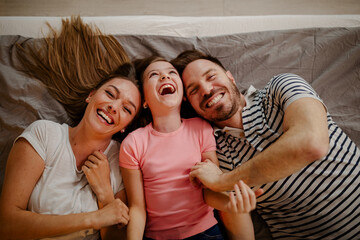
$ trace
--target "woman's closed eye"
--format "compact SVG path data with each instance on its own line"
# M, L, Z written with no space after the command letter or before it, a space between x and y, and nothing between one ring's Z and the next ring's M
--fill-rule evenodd
M108 90L105 90L106 94L112 98L116 97L115 96L115 94Z
M123 106L123 111L131 115L132 115L132 109L131 108L127 106Z

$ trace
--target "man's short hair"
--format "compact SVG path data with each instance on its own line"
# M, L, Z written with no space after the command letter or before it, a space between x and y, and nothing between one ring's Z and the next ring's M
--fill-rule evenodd
M181 53L174 59L169 62L176 68L180 75L181 77L183 73L183 72L187 65L194 61L201 59L208 60L220 66L225 72L226 70L222 64L218 59L214 57L209 54L207 54L198 50L188 50Z

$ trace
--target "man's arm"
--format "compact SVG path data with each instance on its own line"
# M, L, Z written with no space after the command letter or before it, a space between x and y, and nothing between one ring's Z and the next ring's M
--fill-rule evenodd
M293 174L314 161L322 158L327 154L329 146L329 139L326 112L322 103L316 99L310 98L302 98L291 103L285 111L283 126L284 132L280 138L265 150L232 171L227 173L222 173L215 169L215 165L207 161L196 165L192 170L191 177L196 177L207 187L215 191L223 191L230 190L240 179L250 186L259 185L279 180Z

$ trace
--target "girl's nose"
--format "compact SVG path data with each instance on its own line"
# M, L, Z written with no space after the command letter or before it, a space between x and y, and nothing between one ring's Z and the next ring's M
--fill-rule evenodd
M161 76L161 80L168 79L169 77L169 75L165 73L164 72Z

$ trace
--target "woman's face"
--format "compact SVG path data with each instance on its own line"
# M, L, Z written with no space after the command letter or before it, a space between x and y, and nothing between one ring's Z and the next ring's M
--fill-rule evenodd
M140 107L141 101L140 93L138 89L131 81L120 78L114 78L102 85L99 89L92 91L87 99L88 105L86 109L84 118L91 125L92 129L102 134L110 135L111 136L123 129L132 121L138 112Z
M143 84L145 101L148 105L152 113L158 109L163 107L176 108L180 109L181 104L183 97L183 87L181 79L176 69L169 62L163 61L158 61L150 64L145 70L143 76Z

